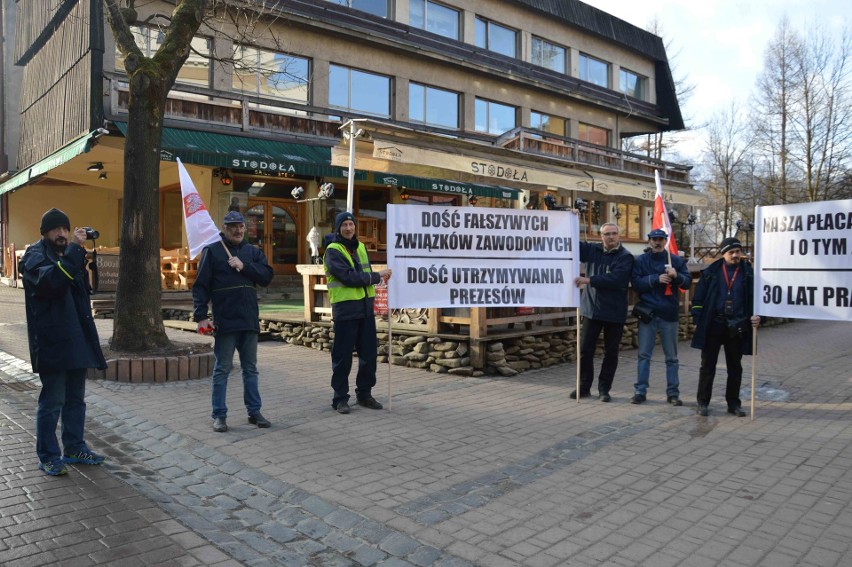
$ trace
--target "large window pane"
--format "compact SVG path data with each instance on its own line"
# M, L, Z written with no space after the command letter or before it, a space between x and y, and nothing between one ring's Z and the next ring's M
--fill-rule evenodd
M555 135L564 136L566 135L566 123L565 119L555 117L542 113L531 111L531 128L541 130Z
M210 83L210 62L212 47L212 42L209 38L195 37L191 43L192 49L187 60L181 68L176 79L177 83L198 85L207 87ZM137 45L145 57L152 57L156 52L164 40L165 34L155 28L140 26L132 26L131 29ZM124 69L124 57L116 46L116 69L120 70Z
M645 86L646 82L644 77L625 69L620 69L620 88L621 92L639 99L645 99Z
M460 39L459 30L459 12L446 6L427 0L411 0L410 3L409 25L446 37L457 40Z
M515 107L481 99L476 99L475 104L475 127L477 131L498 135L510 130L516 126L516 111Z
M517 31L477 17L475 26L476 36L475 41L477 46L498 53L512 57L516 57L517 51Z
M390 79L386 77L331 64L329 78L329 106L385 117L390 117Z
M334 3L370 13L382 17L387 18L389 13L387 0L330 0Z
M580 79L593 83L606 88L610 88L609 77L609 64L585 54L580 54Z
M564 74L566 68L566 50L562 47L551 43L536 37L532 37L532 63Z
M594 144L604 146L609 146L609 131L605 129L590 125L581 123L579 126L578 131L580 140Z
M418 122L453 129L458 128L459 94L452 92L411 82L409 100L409 119L413 122Z
M274 98L302 103L308 103L309 63L308 59L241 45L237 53L239 59L235 65L232 83L234 90Z

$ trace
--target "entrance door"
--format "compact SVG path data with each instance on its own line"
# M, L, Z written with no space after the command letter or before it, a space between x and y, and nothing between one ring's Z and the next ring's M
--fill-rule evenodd
M255 199L249 198L249 207L245 214L246 224L246 237L247 241L261 248L266 256L276 275L283 274L296 274L296 266L301 256L298 205L284 201L269 199Z

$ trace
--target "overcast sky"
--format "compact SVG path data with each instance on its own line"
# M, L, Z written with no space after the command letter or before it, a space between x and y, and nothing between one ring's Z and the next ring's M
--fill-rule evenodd
M587 3L643 29L655 18L661 23L663 40L669 45L669 55L677 79L686 77L687 82L696 85L691 98L681 105L684 116L691 124L706 123L715 111L729 107L732 99L745 103L763 66L763 57L766 46L775 33L782 17L785 13L796 30L803 30L814 22L827 27L837 34L844 24L852 26L852 0L647 0L582 0ZM696 142L688 154L694 154L701 144Z

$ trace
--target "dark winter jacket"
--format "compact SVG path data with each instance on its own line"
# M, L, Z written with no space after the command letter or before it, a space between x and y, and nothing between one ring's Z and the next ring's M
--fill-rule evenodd
M327 271L347 287L364 287L380 283L381 277L378 272L364 271L365 267L359 264L357 250L352 256L354 267L342 253L334 248L327 248L324 257L324 261ZM374 316L374 298L368 296L359 300L341 301L332 305L332 316L334 321L355 320ZM338 235L332 241L346 245L346 241ZM358 242L358 247L364 247L363 243ZM371 266L365 266L369 271Z
M679 293L677 288L686 290L690 288L691 282L691 276L683 259L676 255L671 256L672 267L677 271L678 275L671 284L671 295L665 295L667 285L659 282L659 276L665 272L668 261L668 254L664 252L656 253L649 251L637 257L634 264L631 280L633 288L639 295L640 303L650 308L656 316L665 321L673 322L678 320L678 311Z
M603 244L580 242L580 261L586 263L586 276L590 278L590 282L584 289L581 301L581 314L587 318L608 322L625 323L627 314L627 293L634 262L634 256L621 245L610 251L604 251Z
M239 258L244 266L240 272L228 265L228 256L222 244L226 242L221 234L222 241L208 245L203 250L196 277L192 290L194 306L194 320L197 322L208 318L208 305L212 299L213 320L217 333L248 331L260 332L256 285L266 287L272 282L273 270L262 251L257 247L244 241L237 245L226 244L231 254Z
M704 349L710 327L719 315L717 298L721 292L720 287L726 285L722 269L724 259L718 259L704 270L696 287L691 306L691 312L696 328L691 343L692 348ZM739 320L725 321L725 325L737 325L742 329L741 350L743 355L752 355L752 329L750 321L750 317L754 315L753 297L754 273L751 264L743 259L740 264L740 268L745 277L735 279L733 285L742 286L744 302L743 312Z
M45 239L27 248L20 264L24 285L27 325L31 360L33 372L90 368L107 368L92 315L89 297L91 292L86 271L87 262L85 249L74 242L68 245L63 256L59 256Z

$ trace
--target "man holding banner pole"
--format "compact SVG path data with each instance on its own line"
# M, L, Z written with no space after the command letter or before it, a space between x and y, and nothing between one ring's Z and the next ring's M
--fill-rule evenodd
M735 238L726 238L719 247L722 257L704 270L697 285L691 308L696 327L691 346L701 349L701 362L697 395L697 415L708 416L717 361L720 350L724 346L727 374L726 400L729 414L744 418L746 412L742 409L739 395L743 371L741 363L742 355L752 355L752 329L760 325L760 317L754 314L754 274L751 265L743 258L741 242Z
M357 353L359 361L356 379L356 397L359 405L371 409L382 409L383 405L373 398L371 392L376 383L377 351L377 340L374 310L375 285L390 278L393 270L387 269L376 272L372 271L365 245L357 240L356 218L349 211L337 215L334 225L336 231L333 241L327 245L324 257L324 265L332 311L334 334L332 349L332 376L331 385L334 392L332 407L340 414L350 414L349 397L349 374L351 370L353 348Z
M611 402L610 391L618 364L618 356L627 313L627 293L634 262L634 256L619 243L619 227L611 222L600 226L601 244L579 242L580 260L586 264L586 276L578 276L575 280L576 287L584 287L581 306L582 321L580 356L580 381L579 398L591 397L591 388L594 377L594 364L593 359L601 331L604 335L604 356L598 378L598 398L603 402ZM568 397L577 399L578 391L574 390Z

